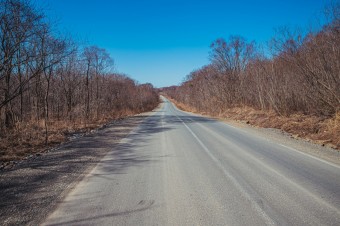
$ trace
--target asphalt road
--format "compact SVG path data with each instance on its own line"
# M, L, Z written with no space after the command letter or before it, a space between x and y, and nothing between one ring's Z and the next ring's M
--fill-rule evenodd
M49 217L43 225L340 225L340 167L283 145L274 142L266 138L215 120L179 111L166 99L161 108L147 118L135 129L94 168L67 196L57 209Z

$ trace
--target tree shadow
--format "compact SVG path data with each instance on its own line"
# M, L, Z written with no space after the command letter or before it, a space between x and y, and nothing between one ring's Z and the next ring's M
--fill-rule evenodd
M79 219L67 221L63 221L59 223L56 223L48 224L48 226L71 225L77 224L75 225L82 224L89 224L90 222L94 223L93 221L102 219L115 217L128 215L144 211L159 207L156 205L154 205L154 201L150 201L152 202L148 202L146 205L140 206L142 207L138 206L136 208L128 210L116 212L105 214Z
M150 116L135 116L109 125L93 134L87 135L71 141L62 145L57 149L15 166L12 169L0 172L0 212L1 210L0 222L6 222L5 225L20 224L29 224L33 225L38 224L55 208L57 204L56 200L60 199L66 189L80 180L94 167L101 161L102 174L94 176L105 177L110 174L123 174L130 167L137 167L141 165L156 161L161 161L165 156L161 156L157 157L146 154L138 153L137 149L147 144L153 135L174 129L176 124L201 122L205 124L213 120L197 116L180 116L155 114ZM114 157L106 160L102 158L109 152ZM125 138L127 142L118 142ZM32 206L37 206L37 208L32 208Z

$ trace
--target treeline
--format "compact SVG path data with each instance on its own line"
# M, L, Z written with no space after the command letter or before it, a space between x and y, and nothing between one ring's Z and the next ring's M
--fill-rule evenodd
M229 108L246 106L261 110L273 110L279 115L288 116L295 113L299 113L324 117L333 117L340 109L340 8L338 3L329 9L330 22L317 32L310 32L305 35L291 32L287 29L281 29L276 37L270 42L269 47L273 53L272 57L265 57L254 42L247 42L243 37L233 36L227 40L219 39L212 43L210 55L211 63L188 75L185 82L178 86L164 88L162 91L172 98L201 112L206 112L212 114L221 114Z
M153 109L158 103L158 96L151 84L139 84L124 75L114 73L114 62L106 50L95 46L85 47L78 46L68 38L58 35L46 18L29 0L0 0L0 132L0 138L3 142L8 134L23 124L43 126L45 135L45 142L48 143L49 131L49 126L59 121L74 125L79 124L85 125L97 121L101 121ZM9 145L15 141L9 141Z

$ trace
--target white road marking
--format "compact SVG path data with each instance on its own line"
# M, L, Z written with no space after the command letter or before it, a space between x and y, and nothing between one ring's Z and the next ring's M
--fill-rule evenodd
M262 216L265 221L267 225L276 225L276 224L254 200L248 193L239 183L223 166L222 164L211 152L197 136L186 124L183 120L176 116L183 124L186 128L192 135L197 141L203 149L222 171L226 177L232 181L232 182L236 187L242 194L245 197L249 200L253 208Z
M330 166L340 169L340 166L337 165L327 161L314 156L300 151L296 149L282 144L277 144L283 147L296 152L303 155L311 158L315 160L317 160Z

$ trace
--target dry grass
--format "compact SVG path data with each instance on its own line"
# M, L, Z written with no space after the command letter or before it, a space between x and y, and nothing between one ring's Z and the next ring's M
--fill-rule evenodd
M0 165L7 163L10 161L15 161L27 158L28 156L43 152L50 148L67 140L74 134L83 134L100 127L113 120L133 115L141 112L135 112L128 110L125 111L117 112L114 115L102 117L96 120L92 120L85 123L85 120L75 120L71 121L67 120L61 121L50 121L48 124L48 145L45 144L45 132L44 121L34 121L23 123L17 123L15 127L10 130L2 130L0 134Z
M114 115L105 117L85 123L83 120L69 121L53 121L49 122L48 145L45 145L44 121L23 123L18 123L14 129L3 131L0 135L0 163L22 159L30 155L42 152L56 145L66 141L70 135L77 133L86 133L94 129L98 128L112 120L133 115L140 112L125 111ZM295 114L288 117L280 116L271 111L262 111L247 107L233 108L214 116L240 121L257 126L268 128L278 128L291 134L295 137L299 137L311 140L317 143L325 145L329 145L334 148L340 149L340 111L332 118L323 118L314 116L299 114ZM209 115L204 112L198 112L195 108L189 107L176 101L172 100L179 109Z
M275 128L280 129L291 134L295 137L299 137L310 140L320 144L332 146L334 148L340 149L340 117L338 113L334 118L326 118L310 115L296 114L288 116L280 116L273 112L268 112L262 111L246 108L236 108L226 112L221 116L237 120L241 120L253 125L268 128Z
M258 110L248 107L238 107L229 109L217 115L210 115L215 117L224 118L240 121L256 126L267 128L277 128L289 133L295 138L300 137L320 144L329 146L336 149L340 149L340 111L332 118L327 118L310 115L296 114L288 116L281 116L272 111L266 111ZM172 100L176 105L180 109L192 112L208 115L203 112L199 112L195 109L173 100Z

